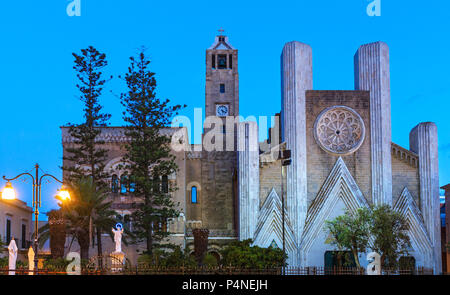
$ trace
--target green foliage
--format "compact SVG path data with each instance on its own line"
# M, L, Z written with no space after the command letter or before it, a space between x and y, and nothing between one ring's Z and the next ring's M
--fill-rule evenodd
M66 221L67 233L75 237L80 245L80 254L82 259L88 259L87 249L89 248L89 236L92 236L94 228L109 232L115 224L115 218L116 212L110 208L112 202L107 200L108 195L106 190L95 186L91 177L84 177L71 183L71 200L67 202L60 204L62 212Z
M2 253L6 251L5 246L6 248L6 245L3 241L1 234L0 237L0 253Z
M249 239L244 241L235 241L224 248L221 252L223 258L222 259L221 264L225 266L230 266L244 268L261 269L275 267L282 267L287 257L281 249L269 247L270 248L263 248L256 246L251 246L253 240Z
M179 246L177 246L171 251L164 251L160 249L154 249L150 255L146 253L142 254L138 257L138 264L146 266L174 267L178 267L182 266L189 267L195 267L196 265L195 259L188 254L187 252L183 252Z
M107 150L99 147L105 143L96 137L102 132L98 127L102 127L106 126L111 114L102 113L102 107L99 103L99 98L102 92L106 80L102 79L102 74L101 69L107 65L106 56L90 45L87 49L81 49L81 55L73 53L75 60L74 68L80 83L75 86L81 91L80 99L84 104L84 122L80 124L68 124L69 128L69 134L74 138L76 145L72 147L66 148L67 155L62 159L73 162L71 166L63 166L63 170L71 173L66 175L72 180L79 179L87 175L92 177L96 185L102 186L106 186L105 179L109 177L104 169L107 155ZM87 171L85 167L89 168Z
M409 236L407 235L408 225L405 219L397 212L387 205L383 205L374 208L372 212L372 219L371 232L374 238L374 245L373 250L381 255L381 260L382 266L393 268L398 267L398 258L402 255L408 255L408 248L411 247Z
M170 194L176 190L175 184L166 178L177 170L174 154L172 155L170 146L171 138L161 133L161 129L169 126L172 118L182 106L178 105L170 106L168 99L160 99L156 97L156 83L155 74L148 69L149 61L142 50L137 58L131 57L131 63L124 78L129 90L121 95L121 103L126 108L122 118L127 124L125 133L130 139L125 145L126 152L123 158L126 163L123 168L129 172L135 183L134 195L142 200L132 215L135 236L137 241L146 240L147 253L152 253L153 249L159 247L158 243L164 240L170 233L161 226L166 223L168 219L178 216L178 212Z
M0 258L0 268L8 268L9 266L9 256L5 256L5 257ZM16 268L27 268L28 266L28 262L26 261L24 262L20 260L17 260L16 263Z
M9 263L9 259L7 256L5 257L0 258L0 267L3 268L8 267Z
M218 266L218 262L216 258L211 254L207 253L209 254L206 254L203 260L203 265L210 267L214 267Z
M362 253L366 252L370 237L373 237L374 243L372 250L380 254L381 258L382 266L393 268L398 267L398 260L401 255L407 255L410 244L409 236L407 234L408 226L406 220L397 212L387 205L372 207L371 210L365 208L361 208L354 214L348 211L343 215L338 217L331 221L326 221L325 230L329 233L329 237L326 242L334 245L339 252L347 250L352 252L357 266L360 266L358 259L358 253Z
M84 122L80 124L68 124L69 128L69 133L74 140L75 144L71 147L66 148L67 154L62 158L66 161L70 161L71 165L62 167L65 172L69 172L64 176L71 182L77 182L81 179L88 176L92 179L94 190L102 191L108 189L108 184L106 181L110 176L106 170L104 170L107 157L107 150L102 147L104 141L99 140L98 136L102 131L98 128L106 126L111 115L102 112L102 107L99 102L99 98L102 92L106 80L102 79L102 74L101 70L108 64L105 54L100 52L90 45L88 48L81 50L81 54L73 53L75 66L73 67L77 74L80 83L75 86L81 91L80 99L84 104ZM98 251L99 256L102 252L101 235L105 230L104 218L109 219L109 215L102 217L97 213L97 219L94 225L97 233ZM85 230L78 230L77 239L80 245L82 254L87 252L86 241L89 243L89 237L86 239L86 227ZM92 234L93 230L89 228L89 233Z
M326 221L325 227L330 235L326 242L334 245L337 249L339 251L347 250L352 252L354 260L357 266L360 267L358 256L358 253L365 253L368 244L370 233L370 210L366 208L359 208L354 215L352 212L348 211L343 215L338 217L331 221ZM349 259L345 259L346 262Z
M55 259L45 259L43 262L43 269L50 271L66 271L67 266L71 263L67 260L63 258L57 258Z

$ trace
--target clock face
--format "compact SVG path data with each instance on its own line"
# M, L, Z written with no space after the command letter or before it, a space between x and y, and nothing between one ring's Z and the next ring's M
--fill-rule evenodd
M229 112L229 108L228 105L216 105L216 115L221 117L228 116Z

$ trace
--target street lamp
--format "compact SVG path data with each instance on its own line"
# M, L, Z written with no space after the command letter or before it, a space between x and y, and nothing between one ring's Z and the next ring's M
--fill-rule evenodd
M3 175L3 179L7 181L7 182L2 192L2 199L11 200L16 198L15 192L12 186L11 181L15 180L21 177L26 175L31 177L33 182L33 200L32 205L34 209L35 221L34 248L35 256L34 261L36 272L37 274L38 268L38 223L39 209L41 205L41 189L42 179L46 177L50 177L63 185L59 191L58 196L61 200L70 200L70 194L63 182L58 179L54 176L50 174L45 174L39 177L39 166L37 163L35 166L35 177L31 173L25 172L20 174L13 178L7 178Z
M15 192L12 186L11 182L8 181L5 187L2 192L2 199L7 200L12 200L16 198Z
M279 157L281 160L281 181L282 213L282 239L283 255L286 255L285 246L285 208L284 187L284 178L285 174L284 171L284 167L291 165L292 160L291 159L291 150L282 150L284 151L280 151L280 153ZM285 261L283 264L283 275L285 275Z

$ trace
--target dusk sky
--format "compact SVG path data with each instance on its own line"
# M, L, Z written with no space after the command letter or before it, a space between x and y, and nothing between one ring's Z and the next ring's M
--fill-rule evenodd
M36 162L46 171L61 178L62 153L61 132L59 127L69 122L82 123L82 104L78 97L72 53L91 45L106 54L110 65L104 69L105 76L115 75L107 84L100 100L106 112L112 114L111 126L122 125L122 110L118 97L125 88L125 83L116 76L126 73L130 57L143 45L152 59L151 70L155 72L158 84L158 95L175 103L189 105L181 114L193 118L194 108L204 108L205 74L205 51L213 42L219 28L223 28L231 44L239 50L240 113L244 116L271 116L281 109L280 84L280 56L284 43L294 40L309 44L313 50L313 82L315 90L354 90L353 56L360 45L376 41L384 41L390 46L392 141L409 149L409 131L420 122L431 121L437 123L439 135L440 186L450 183L450 35L450 1L382 1L381 17L369 17L366 12L368 0L276 1L169 1L129 0L125 1L81 0L81 16L68 17L66 10L69 0L23 1L2 1L0 24L2 43L0 50L0 83L2 108L0 130L0 176L12 177L22 172L32 170ZM42 213L57 207L54 195L59 185L52 182L43 184ZM19 180L13 183L19 198L31 205L31 179L24 183Z

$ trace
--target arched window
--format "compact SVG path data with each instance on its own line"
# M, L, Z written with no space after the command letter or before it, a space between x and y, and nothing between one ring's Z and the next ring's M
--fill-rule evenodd
M125 194L127 193L128 183L128 177L126 175L122 175L120 179L120 192L121 194Z
M162 178L162 191L163 193L167 193L169 192L169 188L168 177L167 175L163 175Z
M192 186L191 189L191 203L198 203L197 191L197 187L196 186Z
M111 187L111 191L114 193L118 193L119 187L119 183L118 176L114 174L113 176L112 174Z

